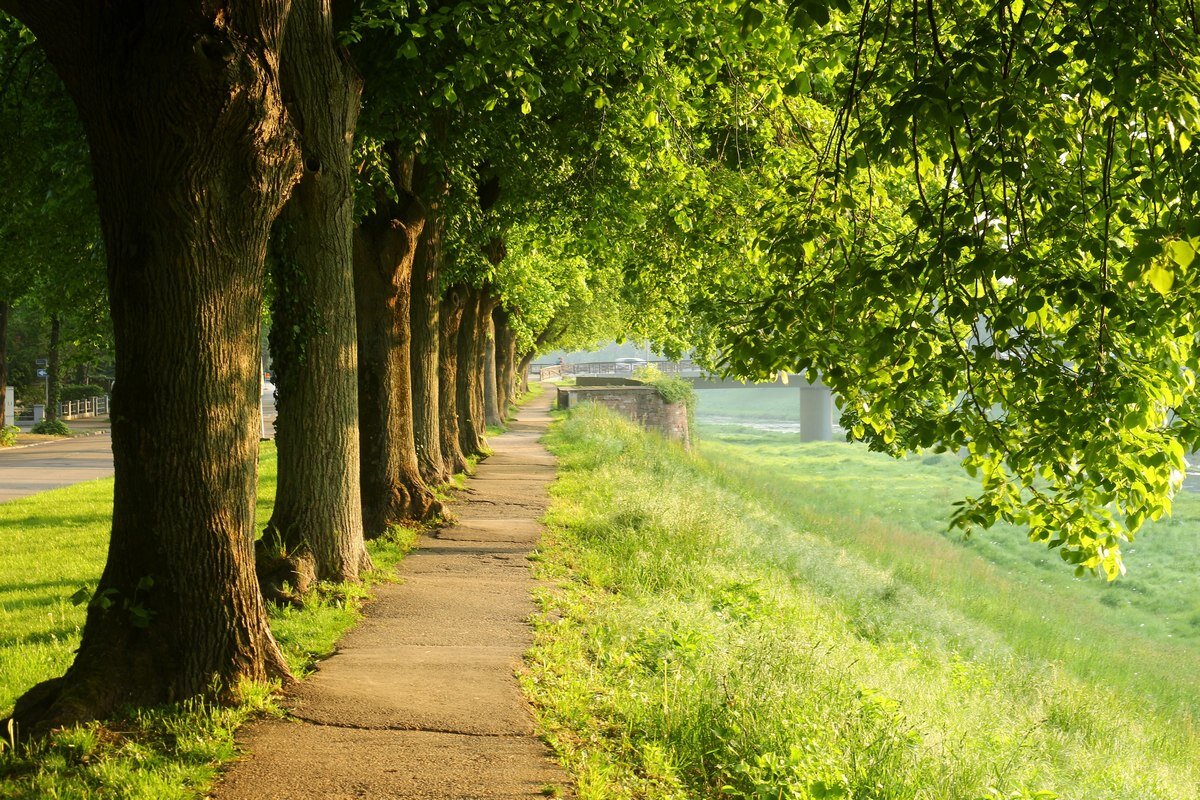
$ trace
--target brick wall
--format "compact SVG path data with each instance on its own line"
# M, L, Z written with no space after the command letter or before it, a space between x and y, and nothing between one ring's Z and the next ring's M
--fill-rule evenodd
M622 414L638 423L647 430L657 431L667 438L681 442L686 448L690 442L687 411L685 403L668 403L654 387L646 386L567 386L558 388L558 408L568 409L582 402L596 402Z

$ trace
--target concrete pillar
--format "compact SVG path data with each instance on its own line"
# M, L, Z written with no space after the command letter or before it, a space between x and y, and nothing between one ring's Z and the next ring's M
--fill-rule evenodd
M3 426L13 426L15 423L15 388L11 386L7 386L4 391Z
M33 424L37 424L43 421L45 417L45 410L46 406L43 404L35 404L33 407Z
M833 401L832 392L826 386L817 385L800 388L800 438L804 442L833 440Z

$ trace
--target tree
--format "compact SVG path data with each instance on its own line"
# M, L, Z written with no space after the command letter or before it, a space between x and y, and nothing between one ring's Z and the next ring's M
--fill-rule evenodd
M1029 527L1030 538L1053 547L1081 573L1093 569L1113 579L1123 570L1121 548L1145 521L1166 513L1184 471L1184 452L1196 448L1195 278L1190 270L1200 238L1195 218L1199 171L1191 140L1200 120L1195 92L1200 44L1195 9L1184 2L1149 7L1082 2L861 6L846 34L829 34L846 61L809 81L838 109L816 174L794 198L773 197L764 230L768 269L780 278L746 294L728 343L728 363L740 374L758 374L785 367L817 370L843 398L843 420L853 435L886 452L931 447L961 451L966 469L981 478L983 493L960 504L954 522L968 528L1001 520Z
M109 350L112 336L104 300L105 280L94 189L85 150L84 135L74 108L29 31L10 20L0 19L0 73L6 77L0 89L0 133L7 145L0 154L0 172L6 189L0 203L0 261L6 266L0 278L0 304L5 322L13 305L35 311L49 329L46 342L33 358L48 358L48 417L56 419L63 367L74 350ZM0 387L8 380L8 332L0 340Z
M360 465L357 335L354 318L352 145L362 84L344 49L335 42L330 1L295 3L287 21L283 43L281 83L299 135L303 175L274 225L272 269L274 297L271 345L277 391L278 486L271 520L260 547L266 573L286 579L298 593L304 593L310 577L332 582L357 581L360 569L371 563L364 549Z
M189 696L233 693L241 680L287 677L289 673L269 630L253 567L253 506L256 478L259 320L265 250L271 225L298 175L299 161L277 81L279 41L288 6L287 2L92 4L71 0L2 0L0 7L30 27L74 100L89 141L105 248L116 349L113 443L116 479L112 537L106 565L91 603L77 656L65 676L37 686L17 702L13 715L28 733L109 713L124 704L151 704Z
M425 221L425 208L411 190L415 157L401 152L398 143L388 143L383 153L390 184L377 192L374 210L361 222L355 234L355 283L359 342L360 420L362 435L362 495L365 532L369 536L380 536L390 525L409 520L426 520L439 512L442 506L422 480L417 459L413 427L410 357L411 278L417 242Z

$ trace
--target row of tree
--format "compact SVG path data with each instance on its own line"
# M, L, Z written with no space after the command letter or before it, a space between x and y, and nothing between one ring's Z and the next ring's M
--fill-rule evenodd
M267 306L279 394L279 498L258 555L290 575L352 581L364 563L363 536L438 512L431 488L479 452L537 348L613 334L652 340L669 354L691 347L712 365L752 378L791 368L819 372L843 399L852 436L885 450L952 447L983 484L956 517L961 524L1021 523L1083 570L1120 571L1120 544L1167 508L1200 430L1195 421L1197 213L1200 25L1190 0L1135 7L1110 0L733 0L719 3L351 0L0 0L12 18L3 61L45 58L79 115L57 122L54 90L29 105L40 127L5 169L44 163L77 123L88 141L91 175L116 352L113 445L117 472L111 549L72 669L22 698L14 716L34 730L108 712L117 706L231 691L239 681L287 675L263 614L253 531L260 323ZM86 224L13 210L35 264L61 244L64 252Z

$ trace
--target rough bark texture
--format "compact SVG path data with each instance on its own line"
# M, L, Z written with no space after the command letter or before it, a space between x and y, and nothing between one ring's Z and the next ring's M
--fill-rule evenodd
M481 293L476 332L478 339L475 351L476 357L476 373L479 377L476 389L479 418L483 420L485 426L489 423L489 396L491 402L495 403L495 357L492 315L499 302L491 286L485 286ZM483 433L486 437L486 426Z
M500 409L497 364L497 344L493 313L481 314L480 321L483 328L483 343L482 348L483 364L482 368L483 374L484 407L485 421L488 426L500 427L504 424Z
M354 257L359 354L360 425L362 445L362 497L364 532L369 537L381 535L392 524L409 520L425 520L440 512L442 507L421 478L415 450L410 377L410 323L411 277L416 244L424 221L424 208L410 190L412 159L393 156L393 181L401 198L400 203L379 197L376 211L362 222L355 234Z
M0 301L0 403L2 403L3 393L7 385L8 375L8 362L7 349L8 341L7 330L8 324L9 304L4 301Z
M447 290L439 308L439 400L440 406L439 421L439 435L444 463L448 471L455 473L467 471L469 464L461 446L459 425L458 396L458 340L468 292L462 285L456 285Z
M275 285L271 346L277 391L276 441L278 452L278 483L272 519L259 547L259 571L265 594L276 598L283 582L302 594L310 577L337 582L358 580L359 570L370 564L364 545L359 476L358 388L353 269L353 195L351 169L352 141L358 114L361 83L344 50L335 43L329 0L296 3L287 22L282 55L282 84L285 100L300 136L303 175L275 225L271 264Z
M511 405L515 401L517 389L516 380L516 333L511 324L510 312L498 306L493 313L493 324L496 342L496 366L498 399L500 414L503 419L507 419Z
M105 715L126 704L149 705L199 695L228 696L241 680L289 676L270 631L254 571L253 528L258 453L259 335L264 255L271 225L297 175L298 159L279 92L277 54L287 0L237 3L0 3L32 26L77 103L90 143L105 247L117 358L112 441L116 476L110 548L74 662L64 677L40 684L16 702L14 715L25 735L43 733L54 726Z
M61 356L61 317L57 314L52 314L50 320L50 332L48 358L46 402L45 416L49 421L58 420L60 416L59 409L61 398L62 379Z
M483 402L482 345L480 313L483 300L482 291L473 287L468 289L463 308L462 320L459 327L456 387L459 440L463 453L468 456L482 454L485 447L485 424Z
M412 279L411 326L411 373L414 439L421 476L429 483L435 485L448 481L451 474L443 458L439 417L441 411L439 365L440 336L439 321L440 291L440 271L443 255L445 183L438 180L426 193L426 219L418 244Z

